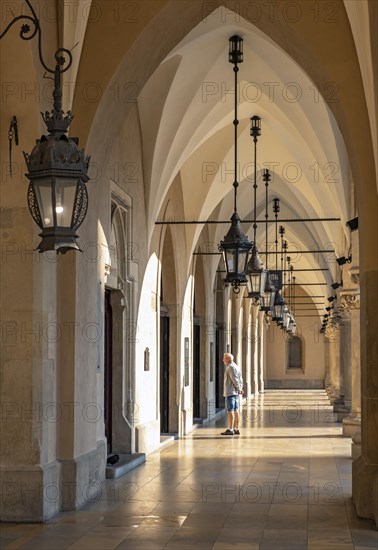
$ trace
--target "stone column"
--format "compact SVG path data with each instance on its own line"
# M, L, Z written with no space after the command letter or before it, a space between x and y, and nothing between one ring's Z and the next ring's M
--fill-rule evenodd
M358 308L353 309L351 313L352 317L352 339L353 343L352 348L352 359L354 367L352 371L352 419L354 423L354 429L352 434L352 456L353 460L357 459L361 454L361 372L360 349L360 317L359 300L358 303Z
M351 389L351 321L350 316L346 309L342 308L342 316L340 324L339 340L340 360L340 395L334 402L334 410L337 415L337 421L340 422L350 413L351 409L352 394Z
M349 437L353 436L360 432L361 412L361 404L360 363L360 344L359 301L359 295L358 291L351 290L342 292L341 299L341 304L348 312L350 316L351 330L350 338L351 346L351 414L343 419L343 435ZM360 451L358 441L360 441L360 436L357 436L354 452L356 459Z
M259 349L258 342L259 338L258 325L258 306L252 305L252 327L251 331L252 347L252 361L251 365L252 369L252 392L256 397L259 393L258 370L258 357Z
M340 365L339 342L339 332L340 326L336 323L328 323L325 334L326 338L326 377L325 381L326 391L332 404L340 395Z
M374 518L378 527L378 440L377 436L378 416L378 385L377 344L377 272L361 275L361 331L361 455L352 463L352 499L359 517Z
M263 311L259 311L258 314L258 385L259 393L264 393L264 334L265 328L264 317L265 313Z
M0 480L0 519L5 522L43 522L61 510L61 466L57 457L58 419L63 409L57 401L57 342L60 337L61 326L58 322L55 300L56 292L56 261L52 261L52 255L46 262L46 256L35 252L36 245L39 241L29 213L25 207L2 208L2 254L0 302L2 319L0 372L1 412ZM15 179L15 189L22 187Z
M377 282L378 275L377 264L377 245L376 241L377 229L377 215L375 212L375 224L370 222L369 227L364 226L364 239L359 240L363 246L364 260L360 266L360 282L361 296L360 300L361 380L361 455L352 463L352 499L358 516L373 519L378 527L378 439L377 435L378 417L378 379L377 348L378 321L377 312L378 303ZM363 226L366 222L365 211L359 222ZM366 239L370 238L370 242Z
M252 321L252 316L248 308L248 315L246 329L246 363L244 383L244 390L245 394L244 395L247 399L251 396L252 390L251 376L252 370L252 332L253 328Z

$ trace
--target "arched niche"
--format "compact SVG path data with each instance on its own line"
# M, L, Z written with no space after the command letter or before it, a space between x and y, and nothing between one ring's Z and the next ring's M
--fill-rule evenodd
M305 358L305 351L304 349L305 345L303 337L296 335L294 336L290 336L287 340L286 349L287 347L286 358L286 371L289 372L298 371L305 372L304 356Z

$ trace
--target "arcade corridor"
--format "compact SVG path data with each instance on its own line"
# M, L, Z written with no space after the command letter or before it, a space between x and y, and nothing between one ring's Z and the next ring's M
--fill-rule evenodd
M1 152L0 389L0 516L4 547L37 549L198 548L324 549L376 548L378 519L378 273L377 0L13 0L1 2ZM223 353L232 353L243 375L244 406L241 437L224 439ZM111 463L117 468L134 461L145 462L114 483L107 478Z
M6 524L1 527L2 550L28 549L33 550L163 550L233 550L369 550L378 548L378 534L372 521L357 518L351 502L351 472L350 439L342 437L340 424L334 422L332 410L324 391L276 391L272 390L261 396L257 402L244 405L241 435L226 439L220 435L225 419L201 428L164 449L151 454L146 463L117 480L108 480L99 487L97 499L79 511L60 513L44 525L22 524Z

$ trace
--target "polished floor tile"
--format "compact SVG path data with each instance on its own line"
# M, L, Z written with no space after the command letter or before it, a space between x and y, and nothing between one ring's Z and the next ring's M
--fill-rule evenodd
M146 463L117 480L104 480L98 498L80 510L60 513L45 524L0 524L0 548L9 550L242 550L378 550L378 532L371 521L357 517L351 501L351 440L343 437L341 424L334 423L324 392L267 391L256 402L244 404L242 415L241 436L227 438L220 435L225 425L225 416L219 421L200 428L169 446L148 456Z

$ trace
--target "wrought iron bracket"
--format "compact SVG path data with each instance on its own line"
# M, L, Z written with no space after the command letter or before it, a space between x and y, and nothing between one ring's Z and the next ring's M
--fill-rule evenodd
M22 23L20 31L20 38L23 40L31 40L38 34L38 47L39 59L45 71L55 75L57 71L59 75L67 71L72 64L72 55L71 51L65 48L58 48L55 53L56 67L52 69L48 67L44 60L42 50L42 33L40 23L35 11L29 0L24 0L30 10L32 15L23 14L18 16L15 16L0 35L0 40L4 37L13 26L13 25L19 21L27 21L28 23ZM62 54L66 54L68 57L68 64L64 67L66 60ZM32 27L30 26L29 21L32 25Z

